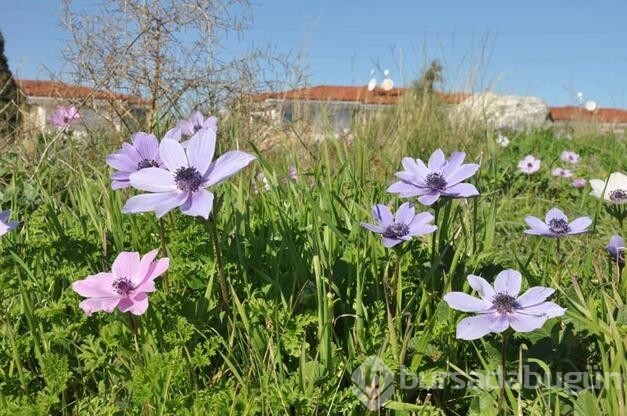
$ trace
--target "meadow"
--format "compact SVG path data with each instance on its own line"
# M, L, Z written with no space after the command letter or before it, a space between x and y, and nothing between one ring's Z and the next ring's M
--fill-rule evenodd
M1 202L20 226L0 237L0 289L3 311L0 342L0 413L10 415L341 415L383 414L398 415L626 415L627 281L622 265L606 250L613 234L627 238L627 226L616 218L627 207L591 195L591 186L573 187L573 178L605 180L613 172L627 173L627 141L608 134L592 133L569 136L550 129L508 134L507 147L497 133L484 128L453 125L444 117L438 102L410 101L354 127L351 139L329 137L319 142L282 141L267 151L259 144L258 129L236 113L218 124L216 156L239 147L257 158L229 179L207 189L215 194L210 219L184 214L178 207L159 218L153 213L123 213L128 198L143 192L131 188L111 190L113 170L105 160L131 138L105 133L70 139L63 134L41 136L28 154L19 144L5 148L0 157ZM510 269L521 273L523 291L538 286L555 289L547 300L560 307L539 328L527 331L501 328L470 340L458 338L458 324L479 309L456 310L445 299L451 291L479 297L467 276L482 276L491 286L499 273ZM169 258L168 268L155 279L146 312L97 311L88 316L78 305L86 299L73 289L75 282L110 270L121 252L149 253L157 248L156 259ZM439 199L430 206L386 191L398 178L404 156L427 162L437 148L449 159L455 151L465 152L465 164L478 164L477 171L463 181L477 188L478 196ZM371 211L375 204L384 204L394 213L404 202L412 203L416 213L429 212L437 229L385 248L380 234L365 228L361 223L378 224ZM528 215L542 218L556 206L572 220L586 216L592 220L583 233L550 238L525 233ZM539 170L526 174L517 166L528 154L542 160ZM519 306L510 292L496 307L499 313ZM565 150L580 156L576 164L560 159ZM159 140L174 124L174 120L154 130ZM574 177L554 176L555 168L570 169ZM402 227L386 233L390 238L407 235Z

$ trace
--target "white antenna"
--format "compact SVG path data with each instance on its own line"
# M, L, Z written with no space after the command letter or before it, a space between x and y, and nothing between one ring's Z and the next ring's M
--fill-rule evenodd
M587 100L584 106L586 110L591 112L596 110L598 105L597 104L596 102L592 100Z

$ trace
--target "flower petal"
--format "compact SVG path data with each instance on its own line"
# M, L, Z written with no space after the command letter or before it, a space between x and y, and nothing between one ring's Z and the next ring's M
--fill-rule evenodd
M181 167L188 167L189 165L183 146L178 142L171 139L163 139L160 144L159 149L159 154L162 161L168 170L174 173Z
M432 154L428 162L428 169L432 172L441 172L446 163L445 156L441 149L436 149Z
M155 167L148 167L140 170L129 175L130 185L137 189L150 192L167 192L176 191L177 187L173 172Z
M429 206L436 202L440 197L442 195L438 192L432 192L427 194L426 194L419 197L418 200L420 203L426 206Z
M73 282L71 286L73 290L83 297L94 297L103 298L110 297L115 295L112 284L115 279L112 273L108 272L104 272L89 276L85 279Z
M454 171L453 171L447 176L445 176L446 182L450 185L457 184L468 178L472 176L477 172L480 167L480 164L465 164L460 167Z
M452 186L446 188L442 195L449 197L462 198L476 196L480 194L474 185L467 183L459 183Z
M413 219L415 215L415 209L411 203L405 201L398 209L396 213L395 223L410 224Z
M453 173L461 167L465 158L466 154L463 152L458 151L454 151L451 155L442 171L443 177L448 178Z
M557 219L562 219L568 223L568 219L566 215L559 209L555 207L553 208L547 212L545 219L545 223L548 224L554 219L559 220Z
M120 252L114 261L112 267L112 273L114 278L127 278L129 279L136 275L138 269L140 264L140 256L138 252Z
M456 331L456 338L467 340L474 340L482 337L491 332L491 328L501 318L500 314L494 313L487 314L483 314L476 316L464 318L463 320L458 323Z
M430 172L428 169L420 159L415 159L408 157L404 157L402 160L402 164L405 170L411 174L413 178L418 179L423 181Z
M188 144L186 150L187 158L191 166L195 167L202 176L204 176L208 169L213 159L215 149L216 137L216 131L209 129L202 129L193 135Z
M566 312L566 309L561 307L553 302L545 302L524 308L517 311L522 314L529 315L534 315L538 316L545 315L550 318L561 316Z
M173 209L182 205L188 200L190 194L183 192L172 192L168 193L162 193L162 200L154 207L154 211L157 217L160 218Z
M570 230L568 234L577 234L582 233L588 231L587 229L592 223L592 219L588 217L584 216L585 217L579 217L569 224Z
M555 291L554 289L539 286L535 286L530 288L522 295L516 299L516 303L523 308L536 305L545 301L548 297L552 295Z
M530 332L537 329L541 328L549 317L545 315L530 315L522 313L515 311L509 315L509 319L511 327L518 332Z
M389 186L386 191L388 193L398 193L400 197L404 198L416 196L425 194L428 190L418 187L411 183L403 181L398 181Z
M381 234L382 233L384 232L384 228L383 228L379 226L363 222L361 222L360 225L370 231Z
M483 299L479 299L462 292L448 292L442 299L453 309L465 312L483 312L488 311L492 307L492 303L488 302Z
M468 275L467 279L471 287L477 291L481 298L488 302L492 303L494 297L496 293L492 286L483 278L479 276L472 275Z
M391 248L404 241L405 240L399 239L390 238L386 237L382 237L382 242L385 248Z
M212 209L214 197L212 193L204 189L199 189L198 191L194 192L190 198L180 207L182 213L192 216L199 216L208 219Z
M372 207L372 215L377 221L380 225L384 229L394 224L394 218L391 212L387 206L383 204L377 204Z
M163 204L164 199L169 200L169 198L177 197L181 194L178 192L170 192L166 193L153 193L136 195L127 200L122 209L122 213L138 213L152 211L159 205Z
M159 146L157 138L153 134L149 134L144 132L137 132L132 135L132 139L133 145L136 149L140 156L144 159L154 159L158 154L159 150Z
M204 176L206 180L206 186L210 186L224 181L238 172L256 159L256 156L240 151L229 151L221 156L214 162L212 162Z
M552 234L547 225L547 224L540 219L534 216L528 216L524 218L527 225L531 227L531 230L525 230L525 233L529 234L540 235Z
M494 284L494 289L496 293L504 293L516 298L519 293L521 288L522 278L521 273L515 270L511 269L507 269L502 271L496 276Z
M120 301L120 297L111 297L109 298L92 298L86 299L79 303L79 307L88 315L90 315L94 312L100 311L104 311L109 313L113 312L113 311Z

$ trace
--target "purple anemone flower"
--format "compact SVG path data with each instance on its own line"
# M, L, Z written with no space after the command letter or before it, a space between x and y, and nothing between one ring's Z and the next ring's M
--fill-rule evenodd
M552 170L552 175L557 177L568 178L572 177L573 176L573 172L571 170L562 168L558 167Z
M572 186L576 188L583 188L586 184L587 183L586 179L580 178L575 178L571 183Z
M69 107L57 106L55 112L49 117L49 121L57 128L64 130L68 128L73 124L75 124L80 121L81 117L76 107L72 106Z
M554 293L554 289L537 286L529 288L524 294L518 296L521 288L521 275L517 270L507 269L497 274L493 287L482 277L469 275L467 279L471 287L476 290L480 297L479 299L462 292L449 292L442 298L451 308L464 312L470 312L479 313L476 316L465 318L458 323L456 333L457 339L472 340L480 338L491 332L500 333L510 327L519 332L530 332L542 327L548 319L563 315L566 310L553 302L545 301L549 296Z
M569 223L566 215L559 208L553 208L545 215L545 222L534 216L529 216L525 217L525 221L531 229L523 231L527 234L549 237L561 237L579 234L587 232L589 227L592 223L592 219L586 216L580 217Z
M71 288L80 295L87 298L78 305L88 316L97 311L111 312L117 307L123 312L129 312L135 315L142 315L148 308L148 294L156 290L154 280L169 268L169 261L167 257L154 261L159 249L155 249L141 257L138 252L121 252L113 262L112 271L91 275L84 279L73 283Z
M10 215L11 214L10 210L7 210L0 212L0 237L16 228L19 224L19 222L17 221L9 221Z
M572 164L576 164L578 163L580 159L580 155L573 151L563 151L561 154L560 159L565 162L571 163Z
M214 154L216 138L216 132L210 129L200 129L190 140L188 146L184 149L182 144L172 139L164 138L161 142L159 148L160 157L165 169L150 167L131 174L129 178L132 187L152 193L134 196L128 200L122 210L126 213L136 213L150 211L154 211L159 218L178 206L185 215L208 218L213 206L213 194L205 189L221 182L232 176L254 160L256 156L240 151L230 151L220 156L217 160L212 162Z
M623 239L619 235L615 235L610 238L610 242L606 248L613 262L617 262L620 265L625 266L625 244Z
M208 128L217 133L217 117L213 116L209 117L205 119L201 112L197 111L192 113L189 119L183 120L178 121L177 126L175 126L181 130L182 135L189 137L193 136L196 133L201 129Z
M113 190L122 189L130 186L130 182L129 178L131 174L140 170L151 167L161 167L162 163L159 154L159 146L157 138L152 134L142 132L138 132L131 136L132 144L124 143L121 149L107 157L107 164L118 171L111 175L112 184L111 186ZM170 139L174 130L170 130L165 137Z
M455 151L447 161L441 149L437 149L431 156L426 166L422 160L406 157L401 160L405 170L394 174L401 180L391 185L386 191L392 193L398 193L401 198L419 196L418 200L421 204L429 206L436 202L440 197L459 198L464 198L479 195L478 190L471 184L461 182L475 174L479 168L479 164L462 164L466 153Z
M527 174L531 174L536 172L540 169L541 165L541 160L536 158L532 155L527 155L526 157L519 161L518 166L519 170L523 173Z
M438 227L428 223L434 220L434 215L427 212L423 212L416 215L414 207L408 201L399 207L396 213L395 219L388 207L382 204L373 205L372 213L378 225L361 222L361 226L369 230L382 235L383 244L386 248L390 248L404 241L409 241L412 237L422 235L434 232Z

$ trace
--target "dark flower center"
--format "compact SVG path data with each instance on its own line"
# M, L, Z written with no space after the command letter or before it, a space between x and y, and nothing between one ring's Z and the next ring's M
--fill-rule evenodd
M619 189L614 189L616 190L612 190L609 194L609 198L611 201L620 202L627 200L627 190Z
M175 182L178 188L183 191L188 192L193 192L197 191L200 186L202 182L202 177L196 168L192 167L180 167L175 173Z
M530 168L534 166L535 165L531 162L528 162L527 165L528 168Z
M193 126L194 133L195 133L202 129L202 125L197 124Z
M447 183L445 179L441 173L433 172L427 175L425 183L428 188L435 191L443 191L446 189Z
M151 167L159 167L159 164L153 159L144 159L138 163L138 170L139 170Z
M409 228L406 224L402 223L398 223L387 227L384 231L382 235L387 238L397 239L398 238L409 234Z
M64 124L65 124L69 123L70 119L68 116L64 116L63 119Z
M565 234L569 232L570 231L570 227L568 223L565 219L561 218L556 219L554 218L549 221L548 227L551 232L555 234Z
M493 298L493 305L498 313L511 313L514 308L518 308L520 306L516 302L515 298L505 293L497 293Z
M114 281L112 285L114 290L118 295L127 296L128 296L129 292L133 290L134 288L131 283L129 278L124 277L120 277Z

